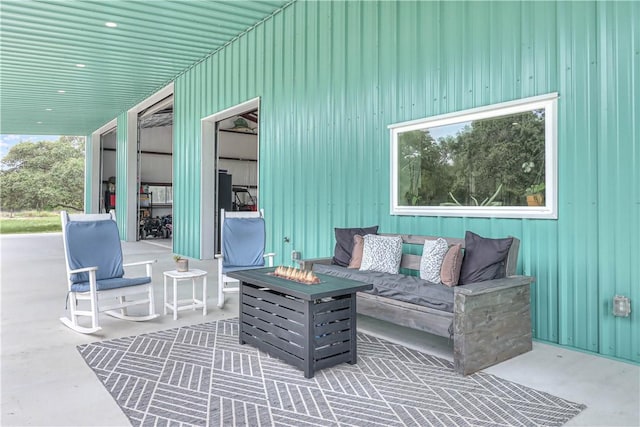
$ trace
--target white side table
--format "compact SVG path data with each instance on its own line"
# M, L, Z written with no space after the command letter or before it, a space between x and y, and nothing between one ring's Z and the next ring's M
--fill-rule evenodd
M192 269L185 272L179 272L176 270L167 271L163 272L164 278L164 314L167 315L167 309L172 309L174 320L177 320L177 312L181 310L190 309L195 311L198 307L203 309L203 316L207 315L207 272L199 269ZM178 300L177 293L177 286L179 281L191 280L192 284L192 298L188 299ZM173 299L172 303L168 302L167 283L168 278L173 278ZM196 278L202 278L202 300L196 299Z

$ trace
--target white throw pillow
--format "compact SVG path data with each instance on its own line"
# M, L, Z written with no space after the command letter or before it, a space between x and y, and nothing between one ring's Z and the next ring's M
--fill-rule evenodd
M438 284L441 283L441 267L448 250L448 245L445 239L439 238L435 240L425 240L420 265L420 278L427 281Z
M402 237L372 235L364 235L364 243L362 259L360 271L364 271L369 270L397 274L399 270L402 254Z

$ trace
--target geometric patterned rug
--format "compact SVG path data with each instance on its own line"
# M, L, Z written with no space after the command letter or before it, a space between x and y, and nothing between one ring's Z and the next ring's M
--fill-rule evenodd
M134 426L436 426L545 426L562 425L582 411L584 406L481 372L463 378L453 371L451 362L358 332L358 364L342 364L315 372L314 378L306 379L301 371L249 345L239 345L237 318L183 327L131 337L109 340L78 346L78 350Z

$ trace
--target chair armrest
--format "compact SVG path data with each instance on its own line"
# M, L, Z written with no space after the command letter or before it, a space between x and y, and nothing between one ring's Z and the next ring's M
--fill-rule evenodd
M74 274L78 273L87 272L89 273L89 279L90 291L93 296L97 291L97 283L96 279L98 267L96 266L92 266L90 267L81 268L79 269L69 270L69 274Z
M273 267L273 262L275 255L276 254L272 252L270 253L265 253L263 256L264 259L268 259L268 267Z
M158 261L156 260L149 260L145 261L141 261L128 263L123 264L123 267L144 265L146 268L146 276L148 277L152 277L152 264L156 263Z
M223 255L221 254L215 254L214 257L216 259L222 259L223 257Z
M313 265L316 264L323 264L327 265L331 264L332 258L330 257L322 257L324 258L319 258L303 259L298 261L299 265L300 265L300 269L307 271L312 271L313 269Z
M69 271L70 274L85 272L97 271L99 267L95 266L91 266L93 267L87 267L78 269L70 270Z
M123 266L124 267L132 266L143 265L152 264L157 262L157 260L148 260L146 261L141 261L128 263L124 263Z

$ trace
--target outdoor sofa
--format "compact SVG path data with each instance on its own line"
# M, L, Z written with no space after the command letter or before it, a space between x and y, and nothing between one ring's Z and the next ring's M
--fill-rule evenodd
M300 260L300 268L314 272L366 282L373 285L373 290L357 293L357 312L396 324L452 339L454 368L460 374L467 375L532 350L532 337L530 307L530 286L535 278L515 274L520 240L513 237L502 239L487 239L470 232L463 239L401 234L376 234L377 227L370 228L336 229L336 250L333 257ZM391 242L400 252L387 246L377 249L380 253L373 257L373 264L394 253L399 259L399 269L396 273L392 267L372 265L371 256L367 257L367 241ZM435 244L446 245L444 258L438 266L431 264L427 247L432 251ZM432 282L420 278L421 263L424 269L431 269ZM364 240L363 259L354 259L360 257L358 239ZM351 264L360 262L360 268L345 266L346 258Z

